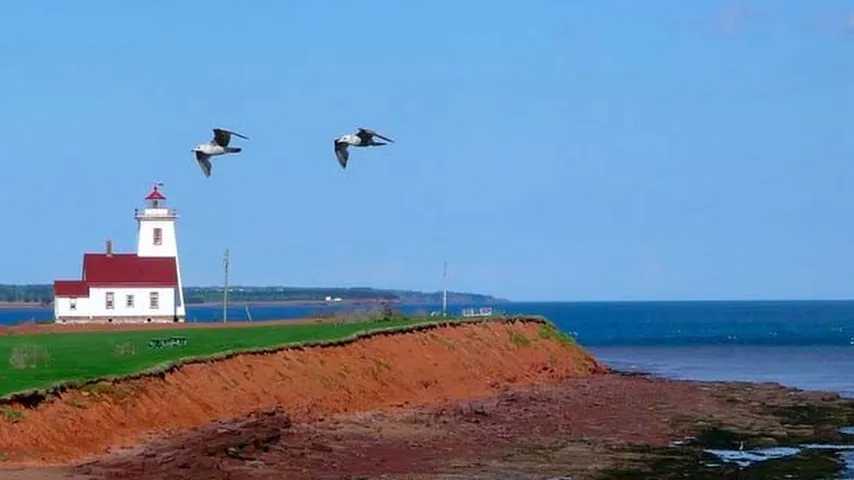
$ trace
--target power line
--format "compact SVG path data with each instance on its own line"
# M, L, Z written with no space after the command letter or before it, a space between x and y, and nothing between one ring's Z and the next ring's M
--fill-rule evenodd
M223 303L223 323L227 322L228 308L228 291L229 269L230 262L229 255L229 250L226 248L223 262L224 264L224 280Z
M444 261L443 266L443 289L442 312L443 317L447 316L447 261Z

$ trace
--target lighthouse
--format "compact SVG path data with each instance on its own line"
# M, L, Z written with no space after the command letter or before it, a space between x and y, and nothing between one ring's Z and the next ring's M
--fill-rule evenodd
M185 317L185 311L176 233L176 221L178 217L176 210L165 207L166 198L159 189L162 184L155 184L150 192L145 198L147 205L142 211L136 210L135 217L138 223L137 236L137 256L141 258L174 258L175 268L176 285L174 294L176 315L182 322Z
M82 280L58 280L54 282L54 307L56 321L60 323L166 323L185 321L186 315L182 287L176 230L177 212L166 206L166 198L161 190L162 184L155 184L144 199L146 206L133 212L137 223L137 253L114 253L111 242L107 242L104 253L84 253Z

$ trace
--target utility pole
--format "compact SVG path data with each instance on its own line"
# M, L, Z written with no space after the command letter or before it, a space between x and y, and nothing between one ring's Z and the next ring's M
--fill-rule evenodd
M227 322L228 300L228 285L229 265L230 261L229 256L229 250L226 248L224 258L224 281L223 304L223 322L226 323Z
M447 316L447 261L444 261L443 266L443 289L442 312L442 316L445 317Z

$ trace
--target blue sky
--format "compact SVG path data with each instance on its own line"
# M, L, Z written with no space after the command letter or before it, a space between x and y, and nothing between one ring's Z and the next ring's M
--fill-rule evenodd
M442 261L448 259L451 287L523 300L854 298L854 131L854 1L817 2L552 1L512 2L49 2L17 2L4 7L0 39L0 128L3 132L3 233L0 237L0 283L45 282L78 276L83 251L99 251L108 237L124 252L136 247L133 214L154 179L165 182L170 204L180 210L179 239L186 285L219 284L223 249L232 249L234 283L388 287L432 290L440 288ZM242 155L215 160L213 177L204 179L190 152L217 125L250 135ZM371 127L397 140L393 146L353 152L346 172L337 167L331 140L360 126Z

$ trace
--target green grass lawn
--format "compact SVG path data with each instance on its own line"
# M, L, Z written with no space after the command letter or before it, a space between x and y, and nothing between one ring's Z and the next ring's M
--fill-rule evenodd
M335 341L360 333L385 329L402 328L419 324L429 323L429 319L396 318L388 320L376 320L357 323L323 324L269 325L235 328L198 328L133 331L63 333L46 333L30 335L14 335L0 337L0 398L18 392L49 388L60 383L86 381L131 374L196 357L204 357L234 351L260 349L306 342ZM153 339L161 339L175 336L187 338L187 345L158 348L152 348L148 343Z

